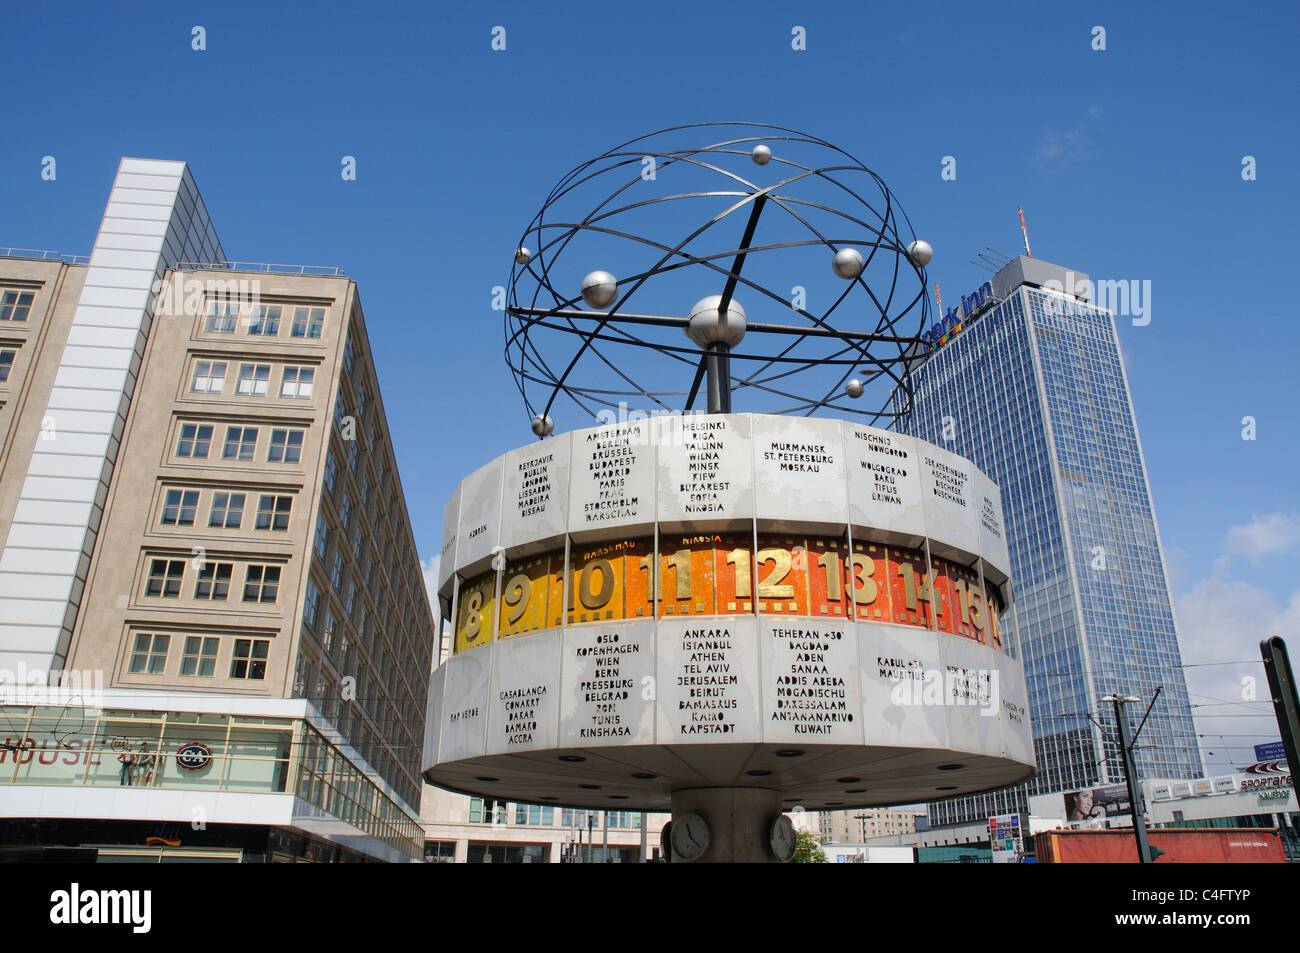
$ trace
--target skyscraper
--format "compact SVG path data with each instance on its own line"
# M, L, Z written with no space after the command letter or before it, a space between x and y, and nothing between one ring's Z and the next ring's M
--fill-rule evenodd
M356 283L335 270L247 266L228 263L185 163L123 159L90 258L13 254L0 257L0 783L0 845L99 845L101 858L175 860L416 860L421 854L419 757L435 629L403 496ZM63 672L56 685L28 691L31 673Z
M930 331L929 351L913 365L911 409L900 419L900 429L969 457L1000 485L1011 560L1020 651L1028 683L1038 776L1021 788L932 804L933 824L969 822L1007 811L1024 810L1027 795L1124 781L1111 708L1099 700L1110 693L1133 694L1149 704L1157 687L1163 690L1142 733L1136 761L1143 777L1196 777L1202 770L1183 670L1173 610L1146 469L1112 312L1091 304L1087 275L1021 256L1009 263ZM907 408L900 388L894 394L895 410Z

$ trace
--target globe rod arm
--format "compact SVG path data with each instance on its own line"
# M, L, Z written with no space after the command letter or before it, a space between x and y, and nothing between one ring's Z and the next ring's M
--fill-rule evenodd
M708 365L708 353L702 354L696 370L691 388L684 407L685 411L689 412L692 408Z
M659 315L618 313L611 314L586 312L578 309L554 309L511 306L505 310L512 315L520 318L543 317L578 318L613 323L617 322L683 328L689 326L689 318ZM814 337L839 338L847 340L892 343L909 345L922 343L920 336L894 335L807 326L798 326L759 322L747 322L747 332L759 332Z
M739 249L727 278L718 307L719 313L725 315L730 304L751 243L753 239L757 224L767 198L766 193L759 193L755 199L740 243Z

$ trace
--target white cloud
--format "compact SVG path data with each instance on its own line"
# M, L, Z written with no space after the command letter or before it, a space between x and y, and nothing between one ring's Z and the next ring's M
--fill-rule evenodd
M450 648L450 624L440 616L440 605L437 594L440 565L440 554L436 554L420 562L424 583L434 617L438 624L439 642L434 651L432 661L435 668L441 663Z
M1277 739L1278 732L1259 651L1259 642L1270 635L1294 636L1300 633L1300 589L1293 592L1284 606L1267 591L1243 581L1228 579L1218 572L1199 581L1175 600L1188 691L1194 715L1209 775L1230 773L1231 767L1253 763L1253 744Z
M1295 514L1274 513L1262 516L1253 516L1249 523L1231 528L1227 534L1226 543L1229 554L1246 556L1254 563L1262 557L1290 552L1300 546L1300 515Z
M421 565L424 582L430 605L437 618L439 604L437 596L437 588L440 565L440 554L435 554L427 560L421 560Z
M1100 125L1101 111L1099 107L1093 106L1088 109L1086 117L1079 120L1067 129L1045 128L1036 148L1032 162L1038 168L1064 169L1075 162L1091 158L1094 142L1089 132Z

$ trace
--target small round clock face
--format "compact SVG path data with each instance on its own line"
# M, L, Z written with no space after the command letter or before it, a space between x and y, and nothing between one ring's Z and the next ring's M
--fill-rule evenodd
M770 845L773 852L780 861L787 862L792 858L795 852L797 840L795 830L790 818L782 814L773 822L770 831Z
M683 860L692 861L699 858L708 848L710 839L708 825L700 815L692 813L672 821L670 836L674 853Z

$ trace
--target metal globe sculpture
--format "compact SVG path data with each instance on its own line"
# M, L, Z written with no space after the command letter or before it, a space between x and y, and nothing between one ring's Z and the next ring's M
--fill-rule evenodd
M521 236L509 281L505 309L505 352L530 417L550 414L561 395L591 418L607 408L654 412L693 410L706 373L709 411L729 411L734 393L739 411L806 415L827 411L885 425L909 404L892 405L889 395L899 384L907 395L907 362L922 353L920 334L931 321L924 268L932 254L929 245L916 239L902 207L880 176L845 151L816 136L762 123L708 123L674 127L630 140L576 167L560 179ZM713 322L730 330L704 336L696 302L713 297Z
M436 591L441 611L452 624L451 655L431 673L421 771L430 783L477 796L590 808L673 811L667 848L675 862L785 861L793 847L785 810L880 806L975 793L1019 782L1036 770L1024 674L1000 622L1012 596L999 489L976 465L939 445L870 424L909 410L907 367L926 356L928 245L915 238L897 200L875 173L825 140L775 126L736 123L681 126L630 141L574 169L553 190L521 237L505 300L507 354L538 439L473 468L446 502Z
M832 262L833 269L838 276L847 280L853 280L860 276L865 264L862 256L854 247L840 249L835 255Z
M549 436L554 432L554 422L548 415L536 415L531 422L531 428L534 434L541 438Z
M743 339L746 329L746 314L744 308L734 299L728 303L726 312L721 311L722 295L713 295L701 300L691 309L686 334L702 348L706 349L711 345L720 343L733 348Z
M593 309L602 310L609 308L617 298L618 284L614 276L604 271L593 271L583 279L581 287L582 297L585 303Z
M912 259L919 265L923 267L928 265L933 257L933 250L928 242L921 240L916 240L909 244L908 248L908 252Z

